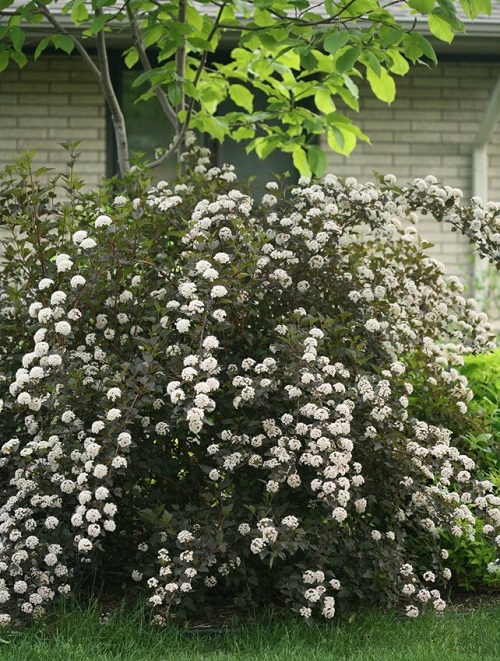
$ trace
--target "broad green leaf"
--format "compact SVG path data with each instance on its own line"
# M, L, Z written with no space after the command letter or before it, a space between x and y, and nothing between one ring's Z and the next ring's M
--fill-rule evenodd
M14 0L0 0L0 11L2 11L6 9L11 6L14 2Z
M4 51L0 51L0 72L5 70L7 68L9 61L9 52L6 50L2 50Z
M309 50L305 50L300 53L300 61L303 68L308 71L312 71L317 68L318 61L314 54Z
M78 24L87 20L88 20L89 16L87 8L83 0L79 2L75 3L71 11L71 18L74 23Z
M344 74L342 78L343 78L344 84L345 86L356 100L359 98L359 89L358 87L350 77L346 74Z
M314 176L320 177L326 172L328 165L328 159L326 153L319 146L315 145L311 145L307 147L308 159L309 165L312 172Z
M461 6L464 12L467 17L472 19L476 18L479 14L485 14L491 17L492 9L492 5L491 0L460 0Z
M428 17L428 22L429 28L431 32L436 38L449 44L453 41L455 35L449 22L444 18L440 15L432 13Z
M342 74L347 72L351 70L358 59L360 55L360 48L356 47L350 47L336 60L336 69L338 73Z
M373 52L369 50L362 53L362 59L365 64L369 68L374 72L376 76L381 76L381 65L379 60Z
M407 61L401 54L398 50L392 49L387 51L387 53L390 57L393 63L389 66L389 70L393 73L403 76L409 71L409 65Z
M335 106L332 100L332 97L330 92L324 88L319 88L316 92L314 96L314 100L315 104L319 111L323 113L328 114L335 111Z
M131 68L137 63L139 59L139 55L137 50L135 46L133 46L127 51L125 56L124 59L125 64L129 69Z
M94 35L99 33L104 27L109 17L109 16L105 14L101 14L93 18L87 30L85 30L85 34Z
M329 53L333 54L337 52L340 48L344 47L348 42L351 34L347 31L336 31L331 33L325 38L324 43L324 50Z
M167 87L167 95L169 100L173 107L177 107L181 103L182 99L182 88L180 83L176 82L171 82Z
M403 51L405 56L411 61L415 63L423 54L432 61L436 66L437 62L437 58L434 49L428 40L421 34L414 32L406 34L403 39Z
M379 77L374 73L372 69L367 68L366 72L368 81L372 90L376 97L385 102L390 103L394 101L396 92L394 80L385 69L382 68Z
M38 44L36 49L35 50L34 57L35 61L36 61L46 48L50 45L51 41L51 37L44 37Z
M28 61L28 59L25 54L21 51L11 51L10 57L13 60L17 63L19 67L24 67Z
M254 15L254 19L256 24L260 27L268 27L272 26L276 24L276 19L273 18L269 11L257 8Z
M20 51L21 50L25 40L25 32L21 28L17 27L10 28L10 37L15 50Z
M144 32L143 37L143 43L146 48L158 42L164 34L164 28L158 25L156 25Z
M312 175L311 168L310 168L306 152L301 146L298 145L293 147L292 156L293 164L300 174L302 176L311 177Z
M348 156L354 148L356 144L356 136L348 131L344 127L340 127L333 126L328 130L327 139L329 147L334 151L343 155Z
M407 4L413 9L417 11L418 13L423 14L428 14L433 10L436 5L436 0L407 0Z
M201 33L203 26L203 15L188 2L186 9L186 18L187 22L193 29L199 33Z
M397 29L392 29L385 33L381 40L381 45L386 48L400 43L405 33L403 29L399 28L395 28Z
M55 47L69 54L73 51L74 47L74 43L70 36L57 34L52 36L52 41Z
M247 88L242 85L238 84L234 84L229 87L229 95L233 102L240 107L244 108L249 113L253 112L253 95Z
M200 112L193 117L190 126L195 129L208 134L213 138L223 143L225 137L227 134L227 127L222 118L218 117L214 117L205 113Z
M231 134L232 139L238 142L242 140L253 139L255 135L255 130L251 128L242 126L235 131Z
M252 141L249 146L250 149L247 148L247 152L254 150L259 157L259 158L264 159L268 156L280 145L281 139L279 136L273 135L264 137L258 138Z
M333 1L334 0L326 0L325 3L325 9L329 16L332 16L336 14L338 10L335 5Z

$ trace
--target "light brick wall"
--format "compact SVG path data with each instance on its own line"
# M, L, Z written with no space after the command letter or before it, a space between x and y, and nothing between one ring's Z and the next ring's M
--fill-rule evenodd
M413 68L404 78L397 78L397 98L391 106L381 103L366 88L361 91L360 116L352 113L351 117L371 139L371 146L361 143L348 159L331 153L328 170L342 177L353 176L362 181L374 180L374 172L395 174L401 184L432 173L444 184L461 188L467 198L472 195L472 152L474 141L492 91L500 73L500 64L467 63L441 61L436 69L428 69L422 66ZM423 219L420 224L420 231L423 237L436 245L431 252L443 262L448 273L458 274L466 282L471 285L472 269L472 256L470 246L464 238L432 220ZM500 200L500 127L497 128L489 150L489 198Z
M78 56L43 55L37 62L30 61L22 71L13 66L0 74L0 168L9 163L23 151L38 149L35 162L38 166L47 165L58 171L66 171L67 154L58 143L80 141L77 173L90 186L95 186L106 172L106 115L104 101L95 80Z

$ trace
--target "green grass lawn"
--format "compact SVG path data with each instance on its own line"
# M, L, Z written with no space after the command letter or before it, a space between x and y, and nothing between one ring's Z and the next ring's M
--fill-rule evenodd
M211 661L233 660L292 661L496 661L500 658L500 608L467 614L451 614L438 617L429 615L417 620L400 619L392 615L373 613L326 625L308 626L291 618L281 619L262 618L258 621L238 622L230 625L226 631L202 634L177 628L158 629L147 624L141 615L128 616L112 615L106 624L100 623L97 612L92 610L84 612L73 610L27 629L0 633L0 659L8 661Z

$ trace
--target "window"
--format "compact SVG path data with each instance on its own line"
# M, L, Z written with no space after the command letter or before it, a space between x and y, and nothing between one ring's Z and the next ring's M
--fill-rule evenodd
M135 102L144 90L131 87L137 73L133 71L121 69L119 85L123 110L128 130L130 151L143 153L148 160L154 159L155 149L171 144L173 137L173 130L154 97L146 101ZM235 166L238 177L243 180L254 177L254 189L256 194L262 193L267 182L288 173L287 181L296 182L298 177L290 155L275 151L262 162L255 153L245 154L245 143L237 143L231 140L225 140L224 143L209 141L213 156L214 165L220 166L226 162ZM174 155L155 170L155 176L161 179L172 179L176 174L176 159Z

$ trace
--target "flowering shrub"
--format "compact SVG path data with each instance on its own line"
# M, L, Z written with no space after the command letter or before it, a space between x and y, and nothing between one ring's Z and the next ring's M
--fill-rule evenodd
M490 543L499 545L500 501L489 482L474 479L474 462L458 450L452 433L439 422L419 420L409 402L436 396L463 429L469 422L467 381L456 370L465 355L494 348L490 326L456 278L446 278L439 263L427 256L415 227L419 213L432 213L437 219L498 228L499 206L461 208L459 191L440 187L429 177L401 190L389 176L379 186L328 176L317 184L305 180L285 193L273 182L259 202L238 190L232 168L208 169L203 161L179 184L149 186L140 171L91 193L80 193L74 180L65 181L68 201L58 203L53 185L41 186L25 161L5 172L0 191L7 237L0 293L0 398L1 418L0 596L2 624L22 614L38 617L57 596L67 594L91 571L104 581L118 574L128 578L154 609L159 623L175 612L198 613L221 604L256 605L271 601L286 604L304 617L333 617L338 601L358 599L404 607L411 617L428 605L439 611L446 605L438 589L451 577L439 537L443 529L457 536L480 515Z

